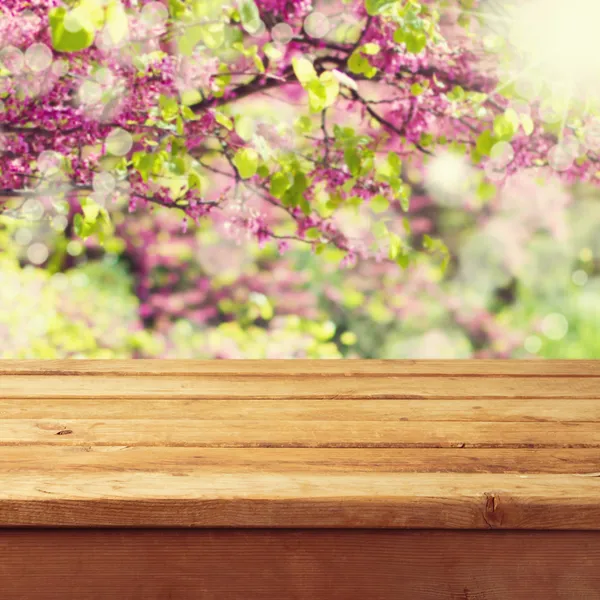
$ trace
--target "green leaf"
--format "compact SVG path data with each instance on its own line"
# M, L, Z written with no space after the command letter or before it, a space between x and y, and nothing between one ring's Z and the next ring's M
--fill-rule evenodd
M233 126L233 121L228 117L219 111L215 111L215 120L221 125L230 131L233 130L234 124Z
M273 196L277 198L281 198L290 186L292 182L289 177L287 173L286 173L280 171L273 174L271 178L270 188L270 192Z
M400 174L402 166L402 162L398 154L392 151L390 151L387 156L387 160L393 170L398 174Z
M344 152L344 158L347 165L349 169L351 174L355 177L359 175L361 167L361 159L360 155L355 147L348 147Z
M129 27L127 14L121 2L113 0L106 8L106 19L105 28L114 45L119 45L128 39L129 33Z
M196 170L191 170L188 175L188 188L193 189L202 190L202 180L200 175Z
M304 88L311 82L318 79L317 74L312 63L307 59L303 57L295 57L292 61L293 70L298 80Z
M418 83L413 83L410 89L412 95L417 96L421 95L425 90L423 86Z
M319 79L315 79L306 84L306 88L308 92L309 102L309 107L312 112L320 112L325 108L327 100L327 92L324 85Z
M365 0L365 6L367 13L371 16L375 16L380 14L384 12L388 8L395 4L396 4L396 0Z
M403 184L400 190L400 199L401 207L404 212L408 212L410 205L411 188L408 184Z
M428 250L433 254L440 255L441 259L440 269L443 274L446 270L450 260L450 253L447 247L442 240L438 239L434 239L427 235L423 235L423 247Z
M323 72L320 77L320 81L325 91L325 108L329 107L334 104L337 99L339 94L340 88L339 82L335 76L335 75L330 72Z
M213 50L220 48L224 43L226 38L225 27L224 23L212 23L210 24L200 26L200 33L201 39L206 47Z
M480 200L485 203L494 198L496 194L497 190L496 186L494 184L483 179L478 186L477 191L477 195Z
M476 143L476 148L479 153L485 156L489 155L492 147L493 147L497 140L488 129L478 136Z
M373 224L372 228L372 232L376 239L381 239L388 236L389 232L388 231L387 226L383 220L378 220Z
M524 131L527 136L529 136L533 133L534 129L534 124L532 119L529 115L525 114L521 114L521 123Z
M160 95L159 100L159 105L161 109L161 115L164 120L167 121L173 120L179 113L179 108L177 100L174 98Z
M305 175L301 172L297 172L294 176L293 185L284 193L283 200L284 205L294 207L303 204L303 194L309 185ZM303 211L307 208L305 203L302 207Z
M254 119L253 119L246 115L242 115L236 119L235 126L235 131L243 140L247 142L251 140L254 134L255 128Z
M340 342L345 345L352 345L356 344L358 340L357 335L353 332L349 331L345 331L340 337Z
M264 64L261 58L256 54L254 55L253 56L253 61L257 69L260 73L264 73L265 69Z
M419 54L426 46L427 42L427 38L425 34L421 32L415 31L408 31L405 36L405 42L407 50L411 53L415 54Z
M518 116L515 123L514 116L507 111L504 115L499 115L495 118L493 127L495 136L502 141L510 141L516 132L519 124ZM512 111L515 115L514 111Z
M321 233L319 229L315 227L312 227L307 230L305 234L306 239L311 240L316 240L321 238Z
M360 49L362 53L369 55L375 55L379 53L381 49L381 48L378 44L374 43L370 42L372 43L367 43L363 45Z
M265 54L269 59L270 61L275 62L279 60L283 57L283 52L278 48L271 43L268 43L263 46L263 50Z
M358 74L364 74L368 78L372 78L377 72L377 68L372 66L371 65L366 57L356 50L350 57L348 61L348 66L351 72Z
M452 90L452 91L447 94L448 99L452 101L460 101L464 99L465 97L465 93L464 89L460 86L455 86Z
M371 199L370 204L371 210L375 213L381 213L385 211L389 208L389 202L384 196L380 194L381 195L377 195Z
M81 237L82 232L84 227L84 222L83 217L80 213L76 213L73 220L74 227L74 231L77 236Z
M252 177L256 174L258 168L259 158L258 154L253 148L241 148L236 153L233 159L233 162L237 169L239 174L244 180Z
M90 27L82 27L79 31L73 32L67 30L64 25L64 21L67 14L66 8L60 7L49 10L49 19L53 48L60 52L76 52L87 48L92 45L94 38L94 30Z
M245 30L249 33L252 34L256 32L260 29L260 16L259 11L254 1L255 0L243 0L239 9L242 25Z
M388 240L389 242L389 256L390 260L396 260L398 254L402 252L402 248L403 244L401 238L397 234L390 232Z

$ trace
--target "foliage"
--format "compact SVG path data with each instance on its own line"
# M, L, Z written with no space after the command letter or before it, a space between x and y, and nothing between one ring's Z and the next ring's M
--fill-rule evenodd
M484 17L486 3L473 0L347 0L329 1L245 0L222 2L211 0L4 0L0 17L0 201L3 293L1 351L5 356L342 356L598 356L598 320L592 308L597 291L597 198L585 185L597 185L600 129L596 96L581 103L542 87L532 93L514 71L514 52L490 35ZM531 278L531 270L547 275L544 261L556 243L568 246L560 276ZM42 298L14 304L14 290ZM550 278L562 292L549 293ZM569 327L558 337L563 315ZM520 9L509 7L515 20Z

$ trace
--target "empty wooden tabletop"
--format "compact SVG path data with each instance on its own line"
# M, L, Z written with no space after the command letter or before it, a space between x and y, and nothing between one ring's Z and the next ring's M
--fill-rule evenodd
M430 528L453 529L600 529L600 361L85 361L0 361L0 526L123 527Z

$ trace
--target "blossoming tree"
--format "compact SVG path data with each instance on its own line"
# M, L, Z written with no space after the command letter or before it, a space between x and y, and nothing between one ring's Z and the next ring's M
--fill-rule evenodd
M369 259L404 269L425 253L445 269L452 256L427 218L431 197L450 205L456 202L490 212L500 189L523 173L558 176L566 181L597 181L600 126L594 117L598 96L589 85L588 69L574 69L564 55L577 50L576 36L568 36L568 53L559 41L549 46L521 5L480 0L301 0L153 0L4 0L0 10L0 211L6 216L46 220L70 239L95 239L101 244L128 225L112 219L116 206L133 213L167 209L180 218L184 232L188 224L210 219L229 235L251 237L261 245L273 243L281 255L293 244L309 244L317 257L327 253L348 267ZM151 234L141 232L130 245L130 258ZM557 27L569 29L569 15L554 11ZM139 283L142 302L148 285L143 272Z

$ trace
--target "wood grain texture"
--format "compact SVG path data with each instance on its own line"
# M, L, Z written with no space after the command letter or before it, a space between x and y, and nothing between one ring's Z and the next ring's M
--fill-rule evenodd
M388 399L348 400L341 402L336 400L302 399L298 401L229 399L136 399L90 398L52 399L38 398L0 400L0 419L89 419L108 420L115 419L258 420L345 421L488 421L512 422L519 421L537 422L554 421L600 422L600 400L544 399L472 399L419 400L411 399L396 400Z
M250 452L245 448L149 447L137 446L51 446L40 445L3 447L0 452L0 478L8 473L27 473L74 472L78 474L132 472L165 473L181 476L209 472L294 474L299 477L304 473L453 473L524 474L541 473L589 475L600 472L600 449L503 449L479 448L475 449L419 448L385 449L361 448L354 449L304 448L255 448Z
M500 399L539 398L600 398L600 378L595 377L507 376L466 377L456 375L431 377L422 375L399 376L395 375L365 375L358 377L346 375L315 376L290 373L266 375L205 374L197 375L139 375L128 377L113 374L60 376L36 375L1 375L0 380L0 399L37 398L55 399L68 398L194 398L295 399L312 398L341 400L379 398L402 399L439 399L452 398L473 399L496 398Z
M600 529L600 361L50 361L46 362L6 361L0 365L0 526L125 527L233 527L519 529Z
M177 420L111 419L105 421L81 419L45 420L26 420L14 419L0 420L0 445L79 445L170 446L252 448L268 447L279 448L361 448L380 447L384 448L425 447L441 448L456 447L474 448L478 447L519 448L529 447L580 448L600 447L600 427L594 422L518 422L398 421L368 421L231 420Z
M78 473L72 470L29 473L3 473L0 494L0 522L5 526L26 526L204 527L401 528L466 529L600 529L599 485L597 475L531 474L332 472L269 472L251 473L220 470L194 472L191 468L184 476L176 473L113 472L109 469L100 473Z
M597 600L600 596L600 532L439 531L259 530L246 531L216 530L0 530L0 588L6 600L284 600L402 600Z

